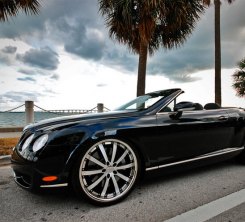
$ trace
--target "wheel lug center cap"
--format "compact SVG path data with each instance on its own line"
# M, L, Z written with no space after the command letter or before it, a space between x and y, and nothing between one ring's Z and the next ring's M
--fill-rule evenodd
M115 171L114 167L112 166L108 166L106 169L107 174L108 173L112 173L111 172Z

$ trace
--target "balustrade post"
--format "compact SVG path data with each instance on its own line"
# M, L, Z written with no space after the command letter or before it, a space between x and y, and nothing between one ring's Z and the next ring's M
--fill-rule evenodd
M32 101L25 101L25 108L26 120L26 124L29 124L34 122L34 102Z
M98 103L97 106L97 111L98 113L102 113L104 109L104 104L102 103Z

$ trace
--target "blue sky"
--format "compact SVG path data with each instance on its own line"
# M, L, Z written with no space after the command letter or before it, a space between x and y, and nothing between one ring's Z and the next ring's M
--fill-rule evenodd
M74 108L89 109L94 107L98 102L102 102L109 108L115 107L134 97L136 93L136 85L138 56L130 52L126 47L110 39L102 17L98 12L98 4L96 0L43 0L39 16L28 16L21 14L5 23L0 23L0 110L5 110L22 104L26 100L34 100L36 104L47 109L53 109L58 108L63 109ZM214 101L214 8L212 5L196 24L196 28L185 44L178 49L170 50L161 49L148 59L146 92L162 89L176 87L182 88L187 92L183 99L204 104ZM245 0L237 0L231 6L223 1L221 8L222 64L222 93L224 106L245 106L244 100L235 96L235 92L231 86L232 82L231 75L235 70L237 62L245 56L245 16L244 12Z

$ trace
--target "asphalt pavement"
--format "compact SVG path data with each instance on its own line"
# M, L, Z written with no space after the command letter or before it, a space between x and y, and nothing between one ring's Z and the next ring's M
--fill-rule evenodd
M11 159L10 161L11 157L10 155L3 155L5 156L0 156L0 167L3 166L10 165Z
M112 221L123 222L127 221L134 222L140 221L147 222L159 222L171 219L195 209L226 197L235 193L243 191L245 187L245 166L232 162L227 162L180 173L169 176L162 176L156 177L142 181L129 196L129 197L122 202L109 207L97 207L90 204L85 200L77 198L75 194L69 189L61 189L45 190L38 194L31 193L20 188L14 183L10 166L4 166L0 167L0 210L1 214L0 219L1 222L14 221L50 221L54 222L71 221L75 222L80 221L99 222L104 221L108 222ZM245 222L245 203L244 202L209 219L208 222ZM191 221L182 221L185 222L193 222Z

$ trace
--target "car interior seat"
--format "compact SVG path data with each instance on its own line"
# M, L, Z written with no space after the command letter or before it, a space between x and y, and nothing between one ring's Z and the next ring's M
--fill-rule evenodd
M171 112L172 111L171 108L167 106L168 107L164 107L161 111L162 112Z
M216 109L220 109L221 108L219 104L213 103L207 103L204 107L204 109L209 110Z
M203 106L199 103L194 103L195 110L203 110Z

